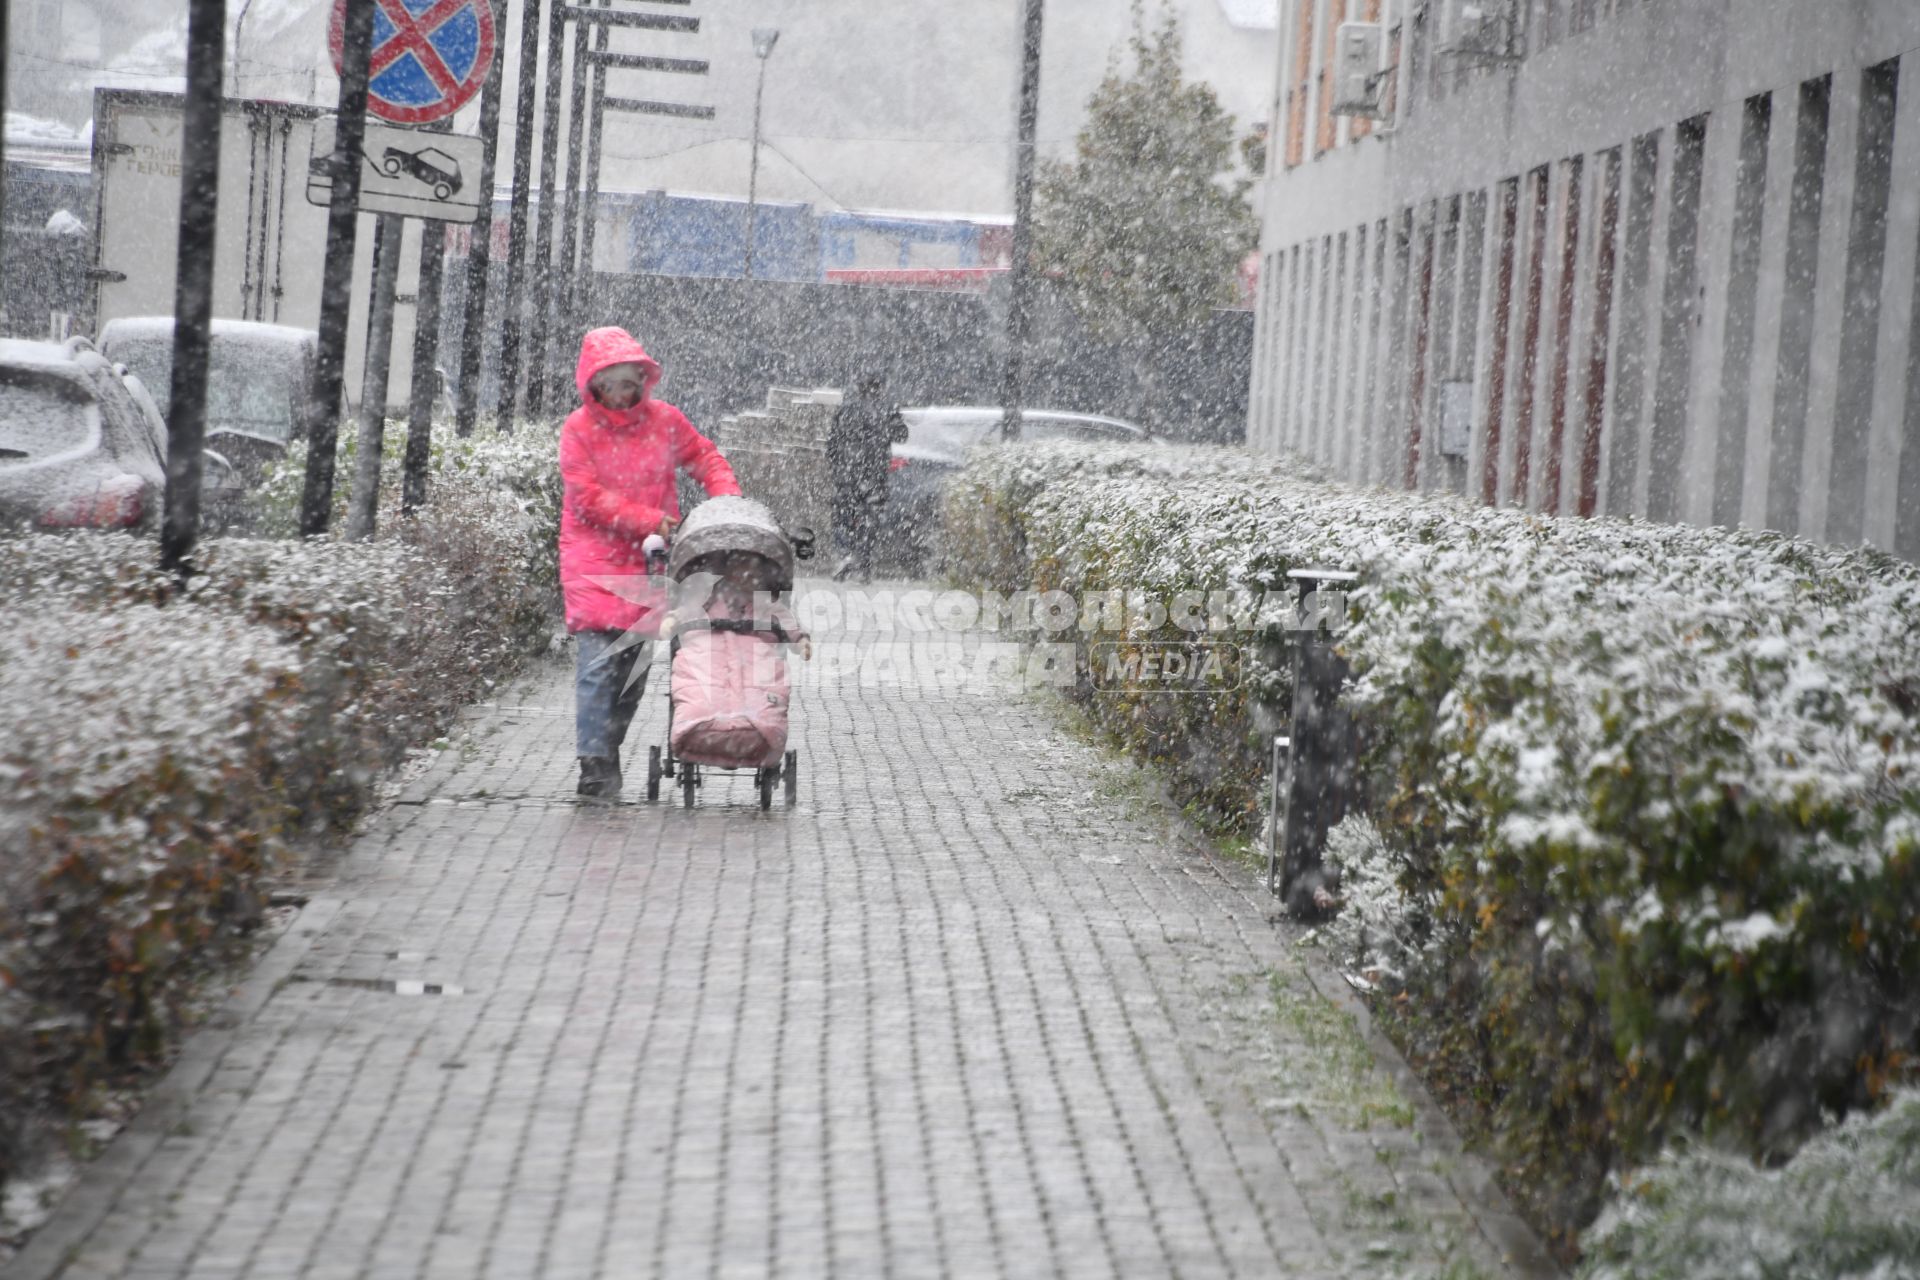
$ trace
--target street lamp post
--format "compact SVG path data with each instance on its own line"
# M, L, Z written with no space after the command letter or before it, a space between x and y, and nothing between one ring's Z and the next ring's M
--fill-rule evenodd
M1001 432L1004 439L1020 439L1022 426L1022 378L1024 354L1030 328L1031 298L1032 210L1039 107L1044 0L1026 0L1022 34L1022 69L1017 126L1015 212L1010 279L1011 289L1007 320L1007 348L1003 371Z
M760 63L755 103L751 154L745 252L745 278L751 279L753 274L756 228L757 182L766 64L781 34L777 28L756 28L753 32L753 46L755 55Z
M242 61L241 45L245 22L253 0L242 0L234 26L232 55L233 71L233 86L231 92L232 97L242 97L240 82Z

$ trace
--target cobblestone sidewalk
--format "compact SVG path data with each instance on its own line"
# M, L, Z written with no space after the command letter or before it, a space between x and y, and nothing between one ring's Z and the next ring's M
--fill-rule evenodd
M1391 1055L1360 1032L1248 871L1210 859L1144 795L1134 772L1064 733L1047 703L1006 690L869 679L823 652L798 692L799 804L761 813L748 777L712 777L695 809L640 799L646 744L661 740L665 701L651 689L629 743L627 802L607 809L574 804L570 666L547 662L496 705L474 709L454 746L362 835L220 1018L194 1036L177 1066L8 1271L11 1277L478 1277L1495 1276L1539 1273L1538 1256Z

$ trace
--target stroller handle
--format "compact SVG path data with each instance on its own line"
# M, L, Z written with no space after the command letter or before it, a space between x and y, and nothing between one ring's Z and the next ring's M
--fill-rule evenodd
M665 574L670 552L670 544L667 538L658 533L648 534L642 545L649 576L659 576Z

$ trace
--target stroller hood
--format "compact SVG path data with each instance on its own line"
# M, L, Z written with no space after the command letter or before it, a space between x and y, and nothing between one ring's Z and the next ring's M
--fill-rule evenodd
M777 519L760 503L742 497L724 496L708 499L690 512L674 537L666 573L676 581L683 580L695 562L705 556L729 552L745 552L762 556L775 566L779 582L770 585L771 589L784 591L792 588L795 565L794 547Z

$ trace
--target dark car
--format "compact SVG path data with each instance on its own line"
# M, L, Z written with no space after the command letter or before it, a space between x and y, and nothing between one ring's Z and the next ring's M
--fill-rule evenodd
M48 527L156 528L164 505L166 431L148 393L81 338L64 343L0 341L0 522Z
M902 409L901 414L908 427L908 440L892 446L889 503L882 545L893 547L900 569L914 577L924 572L940 523L946 485L974 446L999 443L1003 410L993 406L938 406ZM1022 439L1131 443L1144 446L1154 442L1149 431L1133 423L1101 415L1045 410L1022 410Z

